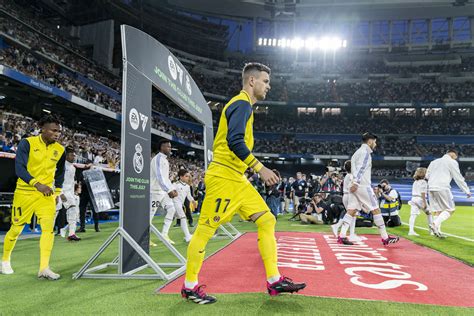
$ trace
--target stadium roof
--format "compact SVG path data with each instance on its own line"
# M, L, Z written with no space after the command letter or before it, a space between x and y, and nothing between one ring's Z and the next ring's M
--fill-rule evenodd
M425 18L466 16L474 16L474 1L470 0L346 0L202 0L198 1L190 0L167 0L168 4L177 8L208 15L241 18L250 18L259 17L266 18L291 19L295 17L300 19L317 20L322 18L333 17L351 20L371 20ZM152 0L146 0L152 4Z

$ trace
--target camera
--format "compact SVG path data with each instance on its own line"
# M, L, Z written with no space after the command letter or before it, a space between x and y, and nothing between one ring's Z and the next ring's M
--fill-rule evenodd
M327 172L338 174L342 171L342 168L341 168L337 159L332 159L326 167L325 170Z

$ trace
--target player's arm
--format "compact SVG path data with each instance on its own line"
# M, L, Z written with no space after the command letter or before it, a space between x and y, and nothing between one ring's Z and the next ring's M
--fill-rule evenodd
M241 100L239 100L230 105L225 112L228 126L227 136L226 140L229 148L235 155L249 167L259 173L265 183L269 185L276 184L279 180L275 173L274 173L263 165L251 152L245 142L245 132L247 123L252 113L252 108L249 102Z
M64 184L65 170L66 152L64 151L56 166L55 179L55 192L56 194L60 194L62 190L63 182Z
M457 162L453 160L450 164L450 171L451 175L461 190L469 196L471 195L470 190L468 186L465 181L465 180L460 171L459 166Z
M359 152L358 155L357 159L355 161L355 166L353 176L354 174L353 184L359 185L363 175L367 168L370 157L370 153L366 150L365 153Z
M26 183L32 186L39 182L28 172L27 167L29 156L30 147L30 143L26 139L22 139L19 143L16 154L15 161L15 169L16 175Z
M164 158L159 157L159 159L156 159L156 174L158 182L162 190L163 190L168 193L168 195L172 198L174 198L177 194L175 189L169 178L169 167L166 166L166 161L165 163Z
M189 201L190 202L194 203L195 201L191 193L191 189L190 186L187 186L187 192L186 197Z

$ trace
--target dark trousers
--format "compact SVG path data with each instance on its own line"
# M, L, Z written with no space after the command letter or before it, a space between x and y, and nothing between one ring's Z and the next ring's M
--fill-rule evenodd
M80 197L80 202L79 206L80 212L80 229L85 229L85 220L87 207L90 203L92 207L92 205L91 200L89 194L81 194ZM96 229L98 229L99 219L99 215L93 209L92 212L94 224Z
M58 235L60 233L60 229L66 226L66 214L67 210L63 207L61 207L61 208L58 212L56 219L55 225L57 228Z

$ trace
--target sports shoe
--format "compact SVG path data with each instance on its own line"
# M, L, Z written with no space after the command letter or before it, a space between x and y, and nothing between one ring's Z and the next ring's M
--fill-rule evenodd
M267 281L267 288L269 295L274 296L278 295L281 293L287 292L291 293L296 292L305 288L307 284L303 283L295 283L289 278L282 276L281 276L279 281L277 281L271 284Z
M54 273L49 267L44 269L38 273L38 278L41 279L54 280L58 280L60 277L60 275L56 273Z
M191 235L187 238L185 237L184 239L186 243L189 243L191 241L192 237L192 235Z
M408 235L411 236L421 236L419 234L413 231L414 232L409 232Z
M150 240L150 247L157 247L158 245Z
M195 303L202 305L215 303L217 300L215 297L207 295L203 290L206 286L204 285L197 286L199 285L197 285L192 289L185 288L184 283L183 286L181 290L181 293L182 297Z
M74 234L67 237L68 242L69 241L79 241L82 239L78 237Z
M382 239L383 246L384 245L386 245L396 243L399 241L399 237L397 236L390 236L389 234L388 238L384 239Z
M440 236L442 236L440 232L438 227L433 223L429 225L430 228L433 233L436 237L443 238Z
M338 237L338 241L337 239L338 244L350 245L354 245L354 243L350 241L349 240L347 237Z
M351 235L350 235L348 239L350 240L348 241L354 242L358 242L362 241L362 238L355 234Z
M170 239L168 235L169 234L165 234L164 233L163 238L171 244L173 245L176 243Z
M333 233L336 238L338 238L338 232L339 226L336 222L336 224L331 225L331 228Z
M2 268L1 271L2 274L13 274L14 272L11 266L11 265L10 261L2 261L1 268Z
M60 236L64 238L66 237L66 229L65 228L61 228L60 231Z

